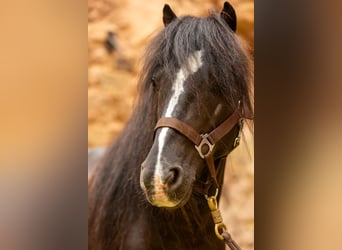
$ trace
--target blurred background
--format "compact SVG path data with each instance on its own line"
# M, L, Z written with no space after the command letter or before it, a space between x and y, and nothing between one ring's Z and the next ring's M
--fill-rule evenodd
M85 2L81 0L38 0L26 1L2 1L0 11L0 142L0 250L87 249L87 148L107 144L116 136L133 106L139 63L144 46L139 44L149 40L154 33L162 28L161 11L164 2L144 1L141 7L137 1ZM253 163L244 151L248 147L253 155L253 147L240 146L228 162L225 192L222 207L226 201L224 221L244 249L253 249L253 223L255 230L255 249L265 250L340 249L342 244L342 181L342 97L342 54L341 1L285 1L264 0L255 3L255 79L256 93L255 176L255 218L253 222ZM176 14L206 15L208 9L220 10L223 2L207 1L169 1ZM242 22L246 22L246 27L253 27L253 3L241 0L232 2L237 11L239 21L238 32L247 42L253 55L253 28L248 28L250 34L244 35ZM116 33L118 50L113 50L111 57L102 46L109 30ZM111 97L111 93L122 93L122 103ZM120 83L110 78L123 76L128 80ZM96 122L102 130L92 129ZM147 33L139 38L140 30ZM125 96L129 89L132 97ZM126 32L119 34L118 27ZM116 105L124 105L119 110ZM116 118L121 113L122 118Z
M136 0L88 0L88 148L104 146L113 141L117 135L122 129L132 112L136 95L139 72L142 65L141 59L145 48L154 35L163 28L162 17L162 9L165 3L169 4L177 16L187 15L202 16L208 16L209 10L222 11L224 1L212 0L171 0L167 1L163 0L142 1ZM223 195L220 206L224 216L224 220L228 227L230 232L243 249L247 250L254 249L254 186L253 141L250 131L244 130L244 142L228 157ZM236 10L238 22L237 27L237 32L252 58L254 54L254 2L250 0L232 0L230 2Z

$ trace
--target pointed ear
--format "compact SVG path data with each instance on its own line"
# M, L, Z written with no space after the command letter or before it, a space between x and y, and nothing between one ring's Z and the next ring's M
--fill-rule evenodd
M223 10L222 10L220 15L233 31L236 32L236 28L237 24L236 16L234 8L227 2L225 2L224 5Z
M177 18L177 17L168 4L165 4L163 10L163 22L165 27L175 19Z

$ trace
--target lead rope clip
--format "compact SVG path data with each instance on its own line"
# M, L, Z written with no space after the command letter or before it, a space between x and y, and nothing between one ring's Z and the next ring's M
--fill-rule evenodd
M220 210L219 210L217 202L218 189L216 189L216 191L215 195L208 197L206 194L205 197L207 201L211 214L213 220L215 225L215 233L217 237L221 240L224 240L224 237L220 234L222 234L222 232L227 231L227 228L223 221Z
M223 221L220 210L219 210L217 202L218 189L217 187L215 195L208 197L208 195L204 195L208 203L209 208L211 212L211 215L215 225L215 233L218 239L222 240L228 245L231 250L241 250L241 249L238 245L231 237L227 230L227 228Z

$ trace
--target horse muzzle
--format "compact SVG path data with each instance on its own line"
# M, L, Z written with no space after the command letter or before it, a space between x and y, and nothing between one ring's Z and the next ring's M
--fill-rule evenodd
M153 168L147 159L141 165L140 183L141 187L145 193L147 199L153 206L162 207L178 207L184 205L188 200L191 193L184 191L192 188L188 186L188 181L185 181L184 170L180 165L171 165L164 162L159 166L157 165Z

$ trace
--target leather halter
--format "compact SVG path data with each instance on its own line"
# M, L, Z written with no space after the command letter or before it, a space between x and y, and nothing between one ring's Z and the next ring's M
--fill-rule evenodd
M237 147L240 142L241 133L243 125L243 119L240 110L240 104L239 107L223 122L220 125L210 132L205 134L200 134L194 129L192 127L176 118L168 117L164 117L160 118L155 127L155 131L159 128L163 127L167 127L175 129L189 139L193 143L201 158L205 159L211 176L213 181L217 188L219 187L217 180L216 174L216 170L213 155L213 151L217 143L226 135L230 132L235 125L239 123L239 135L235 138L233 148ZM209 187L204 191L207 192Z

